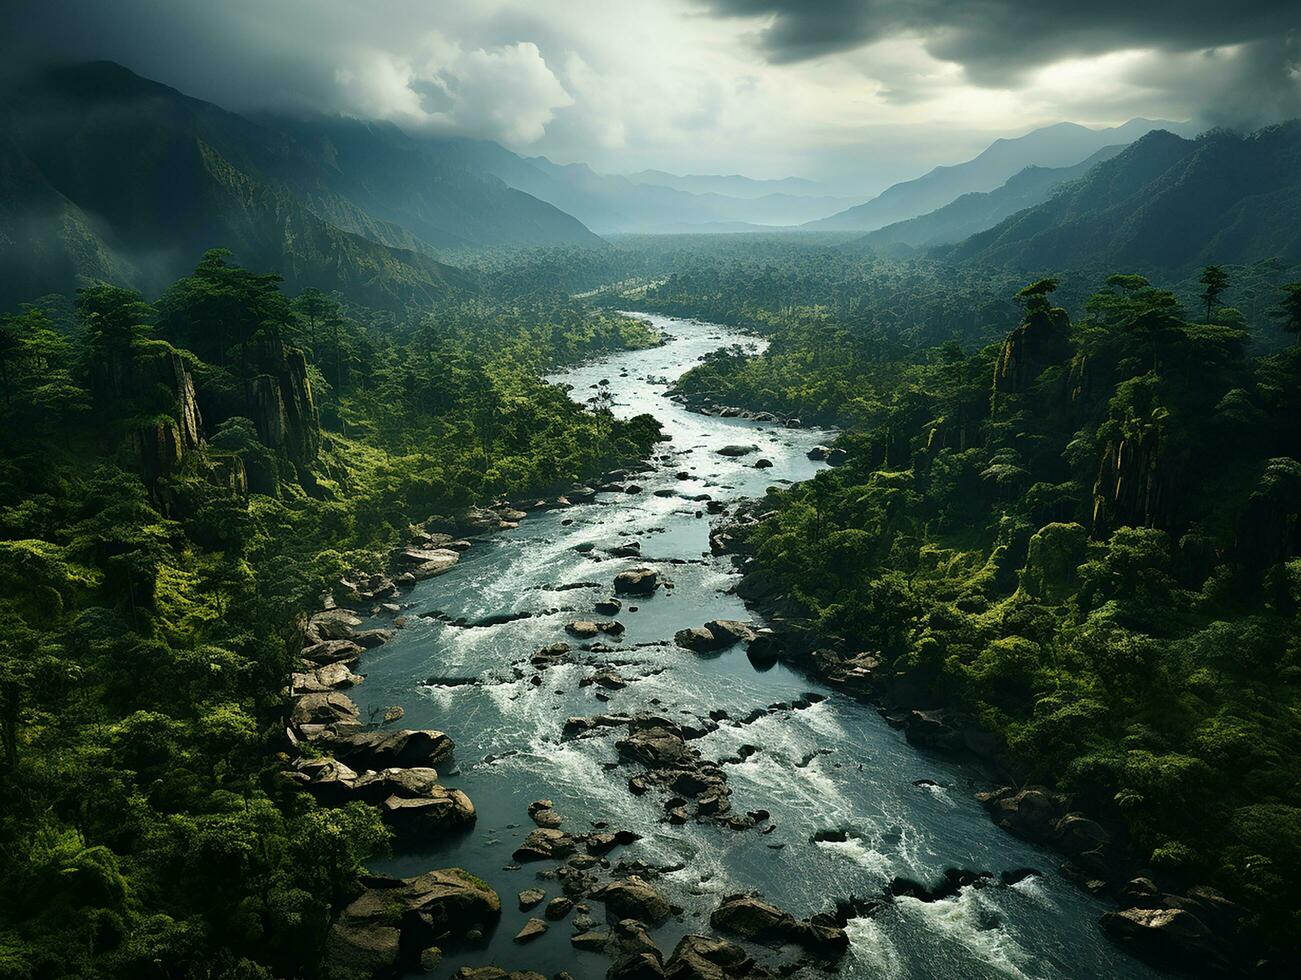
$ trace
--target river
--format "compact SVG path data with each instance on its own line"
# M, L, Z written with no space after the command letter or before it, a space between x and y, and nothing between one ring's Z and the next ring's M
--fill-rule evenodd
M666 384L717 347L755 341L729 328L671 317L648 317L672 339L659 348L607 356L555 376L584 401L601 379L609 379L620 417L651 412L672 438L658 449L654 470L637 476L640 495L601 493L593 503L531 514L518 529L483 537L447 575L422 582L404 599L410 621L388 644L366 654L360 668L367 680L350 692L364 715L394 704L406 709L400 727L443 729L456 740L458 768L443 781L468 792L479 814L472 832L375 863L375 869L408 876L434 867L461 866L486 880L502 895L502 921L478 949L455 951L437 970L444 977L463 964L604 978L608 957L571 948L569 920L552 923L544 936L522 947L511 938L533 912L519 912L515 893L534 886L559 895L558 882L535 877L549 862L512 870L511 852L532 828L525 807L535 799L550 798L575 832L600 819L644 837L610 856L685 867L654 882L685 913L652 933L666 955L684 932L709 932L708 916L723 894L752 890L800 917L828 909L834 896L873 896L896 874L932 881L948 866L995 872L1030 866L1046 872L1010 887L967 888L950 901L899 899L872 918L852 920L840 976L923 978L1039 977L1149 977L1155 974L1112 947L1096 925L1104 905L1055 873L1060 857L997 830L974 799L979 772L968 763L912 748L873 708L784 665L755 669L740 646L708 658L674 647L673 632L714 619L748 619L730 560L708 556L709 517L688 496L706 492L723 503L762 495L767 487L810 478L822 464L807 460L806 450L830 438L826 432L693 414L665 397ZM568 715L646 711L698 719L721 707L734 717L814 691L828 698L804 710L774 712L745 727L727 723L693 744L709 759L730 756L745 742L760 750L740 764L726 766L734 811L767 809L777 829L768 834L707 824L666 825L658 792L634 797L626 784L635 767L614 767L616 734L563 741L560 728ZM530 653L565 637L566 622L590 617L618 572L643 565L657 568L675 584L615 616L628 629L611 651L546 669L542 685L531 684ZM614 665L631 682L603 703L578 682L600 665ZM434 609L469 620L518 611L561 610L491 627L463 628L417 614ZM627 540L641 541L642 559L609 558L601 550ZM715 452L728 443L756 443L760 452L733 460ZM845 843L811 843L815 831L853 829ZM425 685L434 676L479 678L475 685ZM601 583L600 588L557 589L582 581ZM764 950L759 959L775 965L783 956ZM753 468L758 456L773 461L769 469Z

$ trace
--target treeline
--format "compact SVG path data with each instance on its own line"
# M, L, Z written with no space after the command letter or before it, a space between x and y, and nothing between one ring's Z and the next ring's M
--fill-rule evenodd
M902 351L892 331L851 325L825 310L793 310L774 319L770 352L750 359L735 351L706 360L680 382L685 392L841 423L849 462L805 484L770 492L767 516L747 536L755 564L824 646L869 669L883 690L950 709L952 717L996 736L1001 756L1020 778L1066 790L1081 810L1123 830L1137 864L1168 887L1211 885L1242 905L1241 933L1263 941L1280 964L1301 952L1301 443L1301 284L1274 285L1272 337L1251 339L1238 312L1222 305L1232 277L1214 268L1201 276L1195 308L1137 275L1112 276L1075 321L1053 303L1056 280L1042 280L1020 291L1021 323L999 343L972 349L951 341L924 352Z
M321 958L330 919L350 896L362 861L387 847L387 832L367 805L322 809L275 778L284 686L301 628L297 617L346 572L378 568L409 524L503 495L537 494L645 454L659 429L648 416L624 422L579 407L538 372L591 353L659 342L644 323L558 302L461 306L409 321L350 308L322 292L282 295L277 278L242 268L216 250L155 301L103 283L36 303L0 320L0 733L4 738L0 770L0 975L16 977L254 977L330 975Z

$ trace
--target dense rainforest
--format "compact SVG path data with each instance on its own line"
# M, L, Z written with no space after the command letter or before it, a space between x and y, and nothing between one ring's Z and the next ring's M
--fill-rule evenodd
M746 557L741 591L783 619L825 670L908 707L937 708L955 742L963 728L1023 782L1052 786L1116 833L1113 851L1077 855L1081 880L1113 874L1116 864L1170 887L1210 886L1237 905L1229 930L1286 961L1301 952L1301 724L1301 622L1301 288L1282 265L1227 270L1211 266L1175 293L1134 274L1111 275L1070 314L1056 300L1089 284L1046 278L1007 294L1021 312L945 295L981 324L899 332L893 324L929 307L923 299L901 314L887 289L848 309L827 289L824 305L763 305L747 287L771 274L753 268L730 279L706 272L671 276L644 290L645 307L740 316L771 338L765 354L721 350L685 376L676 390L690 405L752 408L839 423L846 462L802 485L771 489L753 522L732 527ZM1224 302L1235 284L1256 312L1250 318Z
M540 492L644 455L658 434L653 418L615 421L606 409L586 410L539 377L544 369L603 351L656 344L645 322L547 298L519 304L472 302L417 316L369 313L314 289L287 297L276 276L241 267L229 253L217 249L151 302L130 289L98 283L29 304L0 321L0 576L5 630L0 646L1 856L6 886L0 900L0 976L259 977L329 974L321 961L328 927L367 857L385 851L389 832L365 803L324 810L274 775L284 735L282 693L302 632L301 617L345 573L379 566L410 525L503 496Z
M1301 296L1296 267L1272 260L1197 273L1165 287L1137 275L1064 274L1026 286L1020 273L879 255L845 235L626 237L608 248L515 246L455 256L466 284L434 307L371 308L311 287L297 292L219 249L154 297L99 282L22 305L1 322L0 572L7 629L0 651L0 729L4 749L0 847L8 887L0 898L0 975L193 977L350 976L324 955L332 918L355 891L366 860L389 848L389 831L368 804L322 808L278 778L285 685L306 612L348 574L377 567L415 525L497 499L542 494L647 455L659 432L651 417L616 421L603 401L586 410L540 378L552 366L660 340L625 308L699 317L755 330L769 341L763 355L729 348L708 356L676 388L689 405L735 406L838 425L846 462L805 484L772 490L737 534L748 596L822 652L812 663L834 675L852 663L871 690L946 709L950 725L978 728L1017 778L1063 791L1112 829L1136 868L1170 886L1211 885L1243 910L1231 929L1274 957L1298 951L1301 805L1297 794L1301 460L1298 438Z

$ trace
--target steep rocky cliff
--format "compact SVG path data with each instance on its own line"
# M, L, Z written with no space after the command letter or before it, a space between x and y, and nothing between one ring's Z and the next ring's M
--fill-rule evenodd
M198 448L203 442L203 421L193 379L181 354L169 344L159 341L136 342L129 350L105 358L95 366L93 381L97 405L114 411L126 405L137 406L127 438L141 470L151 481L176 470L187 452Z
M260 371L245 381L244 387L245 415L253 420L260 440L270 448L283 452L295 465L304 466L314 462L320 447L320 435L318 411L312 394L305 355L301 350L273 342L268 342L262 346L254 360Z
M1009 334L1004 343L995 368L993 383L993 407L997 410L1001 396L1025 393L1046 368L1061 364L1070 356L1069 333L1070 322L1067 314L1062 308L1030 312L1021 324Z

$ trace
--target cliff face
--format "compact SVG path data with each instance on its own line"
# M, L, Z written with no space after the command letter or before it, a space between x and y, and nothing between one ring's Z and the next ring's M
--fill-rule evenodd
M319 418L307 373L307 363L303 351L268 342L256 358L263 371L245 381L244 394L248 416L254 421L260 440L270 448L283 452L295 465L304 466L314 461L320 448Z
M1161 468L1161 442L1158 427L1149 425L1139 435L1119 437L1107 443L1103 452L1094 489L1093 526L1095 534L1102 535L1119 526L1167 527L1169 522L1169 489Z
M1067 313L1060 308L1030 314L1006 339L995 367L993 383L993 404L996 410L1001 396L1026 392L1045 369L1062 363L1070 356L1069 333L1070 322Z
M180 353L166 343L150 342L136 345L129 351L106 359L97 365L94 380L96 393L101 405L141 404L155 415L153 420L132 429L128 440L142 472L151 480L173 472L180 464L186 453L198 448L203 443L203 421L192 377Z

